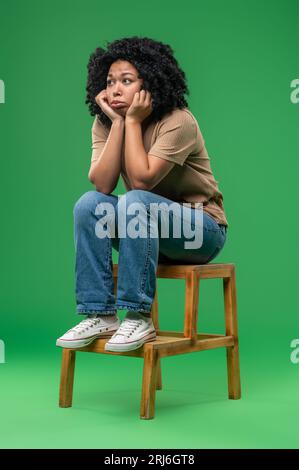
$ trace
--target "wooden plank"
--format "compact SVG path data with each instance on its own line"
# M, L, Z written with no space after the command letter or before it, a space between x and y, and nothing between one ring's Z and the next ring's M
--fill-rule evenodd
M154 298L151 311L152 320L156 331L156 333L159 329L158 306L158 299L157 282L156 285L156 289ZM161 362L159 357L157 360L157 372L156 389L158 390L162 390L162 377Z
M62 353L62 361L60 382L59 401L59 407L71 407L72 405L74 374L75 366L76 352L72 350L63 348Z
M184 336L187 338L196 339L197 337L198 308L199 290L199 275L193 271L186 274L185 297L184 327Z
M233 269L230 278L223 280L224 296L225 319L226 329L226 334L234 336L234 343L233 347L227 349L227 365L228 387L228 394L230 399L239 399L241 395L240 370L239 357L238 330L237 321L237 313L236 290L235 269Z
M172 343L170 342L166 344L165 343L155 344L154 348L159 350L159 358L194 352L224 347L231 347L234 343L234 339L231 335L227 337L219 338L213 338L201 340L193 341L188 339L182 340L181 344L176 341Z
M144 347L144 363L143 372L142 389L140 409L140 418L145 419L150 419L154 418L155 408L156 381L157 377L157 369L158 353L151 345L147 344Z
M137 349L132 351L122 352L118 352L106 351L105 348L105 343L111 338L106 338L108 339L98 339L96 340L92 343L82 348L73 349L73 350L81 352L90 352L102 354L113 355L138 357L142 357L143 358L142 348Z
M184 333L182 332L173 331L169 330L160 330L156 331L157 336L164 336L179 337L184 338ZM202 333L198 333L197 336L198 339L201 339L217 337L223 337L227 335L222 334L218 334Z

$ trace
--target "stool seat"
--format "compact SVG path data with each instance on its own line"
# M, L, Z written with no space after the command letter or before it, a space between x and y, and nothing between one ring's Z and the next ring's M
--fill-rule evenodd
M83 348L63 348L59 400L59 407L68 407L72 406L73 387L76 352L90 352L103 354L139 357L144 359L140 415L141 419L154 419L156 390L162 390L161 358L176 355L217 348L225 347L227 354L228 395L230 399L239 399L241 395L238 338L237 317L235 265L231 263L213 263L205 265L185 264L158 264L156 278L185 279L185 297L184 328L183 332L159 330L157 286L151 312L153 321L156 331L156 339L148 342L136 350L124 352L113 352L105 350L105 345L109 338L100 338ZM223 278L225 334L197 333L199 289L200 279ZM117 292L118 265L113 263L114 291Z

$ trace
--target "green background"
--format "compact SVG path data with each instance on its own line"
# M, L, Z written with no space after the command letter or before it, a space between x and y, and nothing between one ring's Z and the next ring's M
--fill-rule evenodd
M299 77L298 46L299 3L294 0L244 2L233 0L174 2L153 0L149 2L59 1L0 1L0 77L5 83L5 104L0 104L1 202L1 319L0 338L5 342L6 362L0 365L1 448L298 448L299 388L299 364L290 363L291 339L299 337L298 320L298 132L299 104L290 103L291 81ZM223 194L230 229L225 247L215 262L232 262L236 264L241 366L242 399L234 401L227 398L226 357L223 349L162 359L163 390L157 392L155 420L139 420L143 360L126 357L77 353L73 407L64 409L57 407L62 349L55 346L56 338L78 322L75 310L74 279L73 205L83 193L94 188L87 177L91 155L91 117L85 104L86 67L90 52L107 41L134 35L147 36L170 44L187 77L190 91L189 107L196 117L205 139L215 177ZM183 329L184 281L159 279L160 328L179 330ZM199 330L206 332L224 332L221 280L206 280L201 283L199 307ZM125 192L120 182L114 194Z

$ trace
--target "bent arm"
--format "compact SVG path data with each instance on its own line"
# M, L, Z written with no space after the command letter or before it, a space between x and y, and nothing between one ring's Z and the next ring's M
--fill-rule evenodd
M97 190L106 194L110 194L115 188L119 179L121 168L121 152L123 141L125 124L123 119L117 119L112 122L108 138L101 154L97 160L92 162L88 175L89 180L94 184Z
M142 135L141 124L137 122L130 121L129 119L126 119L125 124L125 161L127 173L133 189L137 189L150 190L160 182L170 171L174 167L175 163L161 159L147 153L144 147Z

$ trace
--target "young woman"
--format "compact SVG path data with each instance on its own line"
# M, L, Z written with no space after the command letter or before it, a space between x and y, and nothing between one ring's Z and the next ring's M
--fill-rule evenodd
M204 140L196 120L190 110L184 96L188 91L184 72L180 69L170 46L151 39L133 36L108 43L107 51L99 47L91 54L88 65L87 98L90 114L95 117L92 127L92 152L89 178L96 188L81 195L74 207L74 233L76 253L76 265L75 269L77 312L87 317L57 340L57 346L77 348L84 347L98 337L111 337L104 347L109 351L127 351L141 347L145 342L155 340L156 334L151 317L151 309L156 287L156 271L158 263L204 264L214 259L225 245L228 223L224 211L223 198L212 172ZM114 294L112 270L112 246L119 252L117 298ZM120 196L112 195L121 175L127 193ZM199 244L185 246L190 237L185 230L187 222ZM120 322L117 313L118 308L127 310L124 320ZM155 204L162 208L154 218L151 209ZM144 228L143 236L136 236L136 226ZM127 233L119 233L120 226L130 228ZM135 205L139 208L137 225L132 224L136 219ZM167 217L168 233L163 232ZM178 236L173 229L182 229Z

